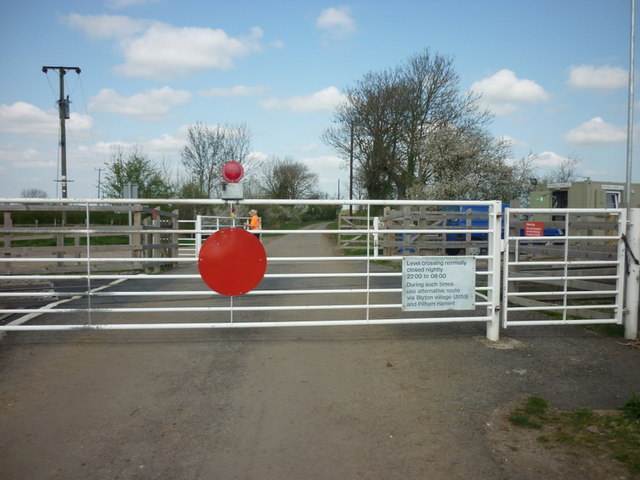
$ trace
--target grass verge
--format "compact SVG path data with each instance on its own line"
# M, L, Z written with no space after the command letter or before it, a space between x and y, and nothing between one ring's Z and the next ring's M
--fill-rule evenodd
M634 478L640 478L640 395L634 393L620 410L603 412L595 412L588 408L581 408L574 411L566 412L550 408L545 400L537 396L531 396L511 413L509 420L514 426L540 430L542 434L536 439L549 448L564 446L573 450L577 456L582 452L594 455L606 455L623 463Z

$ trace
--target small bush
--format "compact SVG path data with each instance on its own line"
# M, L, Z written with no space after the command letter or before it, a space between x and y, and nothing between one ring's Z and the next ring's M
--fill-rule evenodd
M536 396L533 396L528 399L524 409L527 414L532 415L542 416L547 411L548 405L546 401L540 397Z
M633 393L630 398L625 404L622 409L625 417L634 420L640 420L640 395Z
M516 426L535 429L541 429L543 425L536 421L531 419L528 415L520 413L514 413L509 417L509 421Z
M527 399L525 404L522 408L518 408L509 418L510 422L514 425L527 428L540 429L543 427L542 421L544 415L547 410L548 406L547 402L543 399L537 396L532 396Z

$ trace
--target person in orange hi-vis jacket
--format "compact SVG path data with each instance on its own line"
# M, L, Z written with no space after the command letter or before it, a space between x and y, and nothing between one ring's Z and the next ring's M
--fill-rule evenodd
M258 216L258 212L254 209L253 209L249 211L249 213L250 218L249 223L245 224L250 231L255 230L260 230L262 226L261 223L261 218ZM259 239L260 237L260 233L254 233L256 234Z

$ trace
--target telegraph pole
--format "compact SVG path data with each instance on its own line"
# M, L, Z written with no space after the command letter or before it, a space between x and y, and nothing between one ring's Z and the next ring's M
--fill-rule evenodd
M67 198L67 185L66 150L66 137L65 120L69 118L69 98L64 96L64 77L67 71L74 70L77 74L81 74L81 69L77 67L49 66L42 66L42 72L46 73L50 70L56 70L59 72L60 92L60 96L58 102L60 125L61 168L62 198Z
M97 193L97 198L100 199L101 197L101 172L102 168L94 168L98 173Z

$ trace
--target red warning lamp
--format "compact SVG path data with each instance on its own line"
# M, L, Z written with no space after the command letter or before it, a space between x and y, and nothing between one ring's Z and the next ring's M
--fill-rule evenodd
M243 178L244 174L244 170L243 165L236 161L229 161L223 166L222 173L223 177L227 182L232 183L237 183Z

